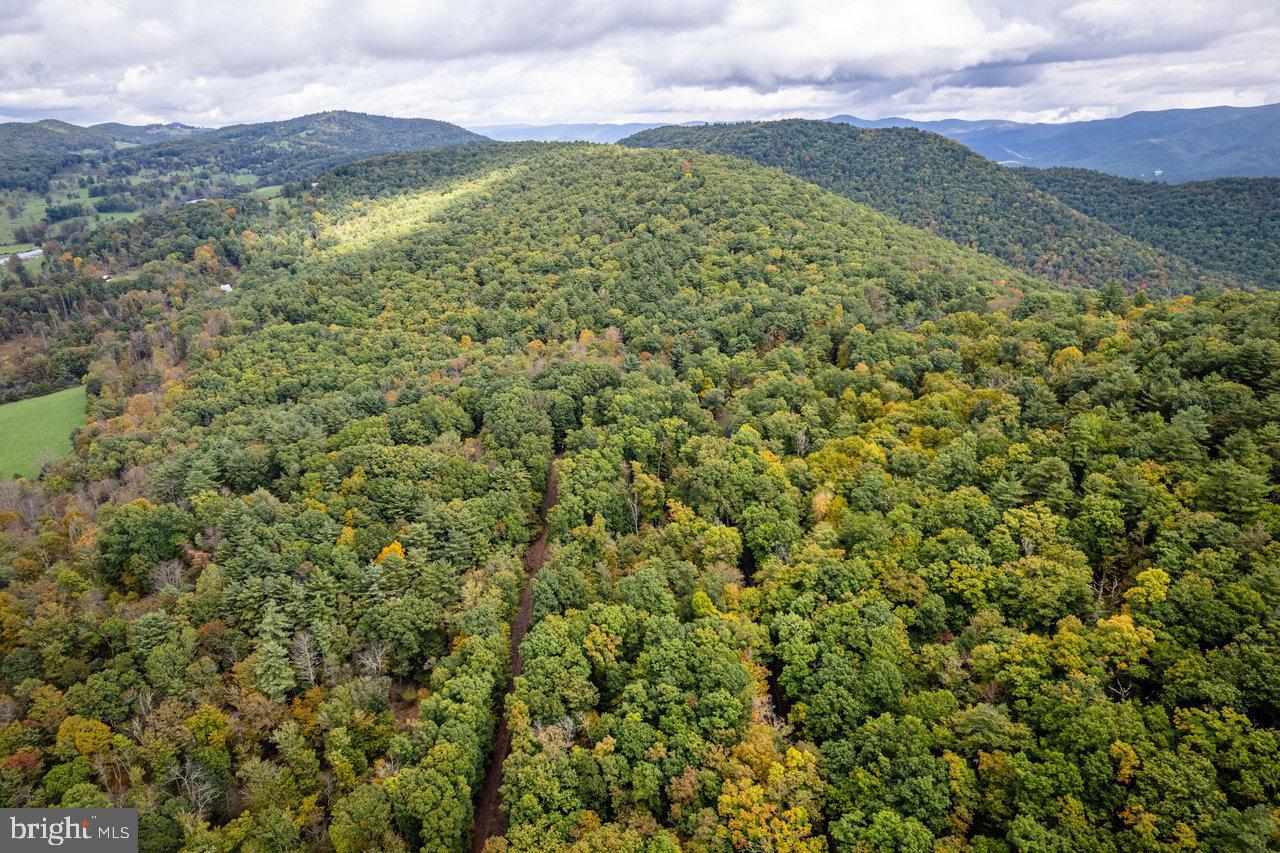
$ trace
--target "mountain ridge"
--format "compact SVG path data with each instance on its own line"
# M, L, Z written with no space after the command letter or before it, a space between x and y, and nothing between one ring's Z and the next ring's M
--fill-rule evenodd
M951 119L920 121L899 117L865 119L845 114L832 116L825 120L862 127L913 127L945 135L1000 163L1042 167L1082 167L1127 177L1179 182L1217 177L1262 177L1280 175L1280 103L1250 107L1219 106L1202 108L1139 111L1115 118L1057 123L1024 123L1002 119L972 120Z
M604 143L614 143L629 135L662 125L653 123L555 123L546 125L517 123L511 124L477 125L468 129L499 141L532 141L561 142L582 141Z
M920 120L898 116L870 119L844 113L826 117L825 121L867 128L912 127L944 135L1003 165L1089 168L1120 176L1176 182L1225 177L1263 177L1280 175L1280 103L1249 107L1220 106L1139 111L1107 119L1030 123L1001 118ZM431 122L435 119L402 119L338 110L273 121L204 128L178 123L133 125L111 122L82 126L51 119L0 124L0 142L19 133L15 128L25 126L44 141L40 153L62 152L77 141L87 148L102 144L101 136L138 146L163 139L233 132L233 128L276 126L326 116L364 117L396 122ZM613 143L633 134L665 125L652 122L537 123L479 124L467 132L502 141L585 141ZM9 140L7 151L20 150Z
M489 143L493 140L448 122L434 119L397 118L340 110L308 114L280 121L233 125L138 147L120 154L125 161L152 158L190 166L217 165L224 169L248 169L267 183L278 183L325 170L339 164L376 155L448 145Z
M1017 174L938 134L909 128L861 128L833 122L792 119L772 122L651 129L622 140L621 145L635 147L683 147L743 157L774 166L911 224L998 258L1025 271L1068 284L1101 287L1109 278L1119 278L1130 286L1152 286L1173 290L1192 290L1213 281L1176 256L1145 245L1072 208L1030 184Z

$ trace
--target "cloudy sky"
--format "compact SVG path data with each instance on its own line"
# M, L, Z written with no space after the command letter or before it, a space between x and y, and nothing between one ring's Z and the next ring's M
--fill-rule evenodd
M1280 4L1275 0L712 0L223 0L0 0L0 120L54 117L75 122L176 120L208 126L274 119L330 109L440 118L463 124L712 120L850 114L1053 120L1106 117L1143 109L1280 102Z

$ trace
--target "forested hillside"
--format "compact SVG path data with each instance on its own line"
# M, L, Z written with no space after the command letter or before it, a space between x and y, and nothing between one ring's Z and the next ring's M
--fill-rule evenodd
M46 120L37 122L12 122L0 123L0 142L5 158L27 155L42 155L79 152L91 149L105 150L114 147L109 136L89 129L54 120Z
M264 184L278 184L316 173L335 165L379 154L454 145L488 142L487 138L447 122L425 119L403 119L340 111L330 111L277 122L238 125L180 137L129 151L121 156L123 162L166 169L201 168L221 172L249 171Z
M159 141L201 130L180 124L133 126L117 123L98 124L87 128L56 120L43 120L35 122L0 122L0 190L23 188L42 193L47 190L49 178L61 169L112 156L123 143L136 144Z
M1280 297L1233 292L1150 299L1146 291L1061 289L776 170L711 154L598 146L521 144L456 147L344 165L273 204L210 202L73 237L24 288L85 305L108 273L131 332L95 349L86 384L91 421L41 482L0 485L0 798L5 806L138 806L143 850L465 850L499 715L504 714L512 747L499 776L506 826L487 851L1257 850L1280 843L1280 513ZM552 466L560 487L546 518L548 561L531 580L531 626L509 697L510 631Z
M260 199L300 191L300 186L281 187L270 182L310 175L332 165L387 151L488 141L445 122L385 118L347 113L327 113L283 122L206 131L181 125L97 125L87 129L56 123L0 126L0 131L19 127L25 136L65 131L70 138L83 139L137 138L156 137L170 141L108 155L69 154L57 160L56 178L41 177L43 189L20 188L0 196L7 218L0 217L0 257L5 257L12 283L0 287L0 404L78 385L97 356L117 349L156 318L137 304L138 292L165 285L147 275L111 282L103 255L78 256L75 252L57 261L85 274L40 281L37 267L8 256L46 244L60 245L99 221L132 219L178 202L192 203L171 217L183 223L181 249L188 254L215 229L222 228L221 209L194 203L206 197L234 198L234 204L246 212L262 210ZM220 285L230 282L240 258L235 253L210 277ZM105 251L108 259L120 250L118 246Z
M282 183L302 180L331 167L380 154L442 146L486 143L486 138L446 122L424 119L403 119L334 111L286 120L208 130L175 123L138 126L109 123L84 128L56 121L0 124L0 257L41 244L48 238L61 240L106 220L134 218L140 213L174 203L257 193L265 198L280 192Z
M109 135L56 120L47 120L36 122L14 122L0 123L0 190L23 187L41 192L46 188L49 176L59 169L78 162L85 154L105 156L115 150L115 144Z
M1098 288L1111 278L1162 293L1189 291L1222 277L1200 272L1175 255L1129 238L1040 191L1020 175L938 135L905 128L864 129L838 123L794 119L775 122L668 127L646 130L620 142L631 147L687 148L742 157L779 168L887 214L993 256L1033 274L1076 285Z
M114 140L135 145L141 145L208 132L209 128L203 128L176 122L141 125L129 125L116 122L108 122L89 126L88 130L107 134Z
M1012 165L1085 168L1123 176L1168 182L1196 181L1224 177L1263 177L1280 175L1280 139L1277 135L1280 103L1248 107L1219 106L1187 109L1144 110L1113 118L1053 123L1024 123L999 119L919 121L900 118L865 120L849 115L834 116L829 121L849 123L862 127L914 127L939 133L960 142L996 162Z
M1132 237L1176 253L1203 268L1219 270L1273 288L1280 287L1280 178L1228 178L1172 185L1115 177L1088 169L1023 169L1017 173L1032 184L1081 211Z

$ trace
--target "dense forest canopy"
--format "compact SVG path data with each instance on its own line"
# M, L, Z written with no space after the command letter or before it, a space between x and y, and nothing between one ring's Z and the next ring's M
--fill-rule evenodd
M54 247L39 278L5 291L107 313L114 325L85 340L90 421L40 483L4 483L0 502L0 797L7 806L137 806L144 850L465 850L499 716L512 741L500 778L506 825L488 851L973 851L1266 849L1280 841L1280 372L1280 298L1269 293L1062 288L777 170L723 155L602 145L470 145L343 165L274 199L207 202L104 226ZM526 549L554 470L559 498L545 516L550 555L531 583L532 627L520 647L523 671L505 696ZM30 334L39 311L17 299L6 336Z
M1159 293L1185 292L1210 283L1223 283L1224 275L1201 271L1178 256L1172 247L1156 248L1128 236L1072 207L1025 179L1023 172L1005 168L937 134L896 127L865 129L841 123L793 119L774 122L662 127L643 131L621 141L622 146L687 148L742 157L779 168L904 221L976 249L1033 274L1069 284L1099 287L1112 278Z
M58 390L80 382L96 354L138 330L149 318L123 307L135 285L84 276L38 282L38 262L30 269L15 254L62 244L102 222L129 220L184 204L193 208L172 214L196 224L218 216L202 206L208 198L230 199L247 211L282 192L298 192L301 180L334 165L381 153L438 146L484 144L489 140L445 122L330 112L279 122L206 130L176 124L135 127L111 124L82 128L55 122L0 125L0 139L8 131L27 142L0 154L0 175L10 165L17 185L6 193L0 176L0 255L7 269L0 267L0 336L5 340L0 361L0 403ZM105 140L115 154L89 151L27 156L21 152L41 150L44 138L56 131L78 139ZM114 151L116 140L165 140ZM204 237L205 226L192 224L193 240Z
M1127 289L1166 294L1222 285L1271 287L1276 283L1275 214L1271 180L1226 180L1178 186L1136 182L1078 170L1008 170L936 135L899 128L865 130L835 123L798 121L653 129L626 141L628 145L688 146L727 153L774 165L893 216L999 258L1026 272L1077 286L1101 288L1114 277ZM19 141L9 157L18 186L0 194L0 256L65 242L101 222L127 220L180 203L235 198L245 208L283 193L297 194L317 170L375 153L428 146L484 144L483 138L443 122L329 112L286 121L209 130L174 124L135 127L110 123L83 129L53 121L0 127ZM0 291L0 328L10 338L0 370L0 402L51 392L81 382L107 331L123 336L136 326L110 307L120 296L119 285L80 280L67 292L66 283ZM10 271L29 280L39 275L16 259L6 259Z
M1135 238L1177 254L1203 268L1222 271L1269 288L1280 287L1280 178L1225 178L1172 185L1121 178L1085 169L1019 169L1018 174L1034 185L1079 210Z

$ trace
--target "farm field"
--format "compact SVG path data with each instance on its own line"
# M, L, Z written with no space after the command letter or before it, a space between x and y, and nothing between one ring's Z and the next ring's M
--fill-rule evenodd
M39 397L20 400L0 406L0 476L7 479L16 475L30 478L36 476L44 463L55 460L71 450L70 433L84 421L85 390L83 385Z
M50 237L66 236L58 231L65 225L79 223L92 227L102 223L138 218L143 210L182 200L186 197L220 197L234 194L257 183L258 177L251 172L243 170L223 174L205 169L186 168L170 170L149 169L121 178L109 178L101 170L93 171L77 166L63 172L53 179L46 194L22 190L0 190L0 255L28 249L40 243L18 240L18 229L44 222L48 224ZM137 211L99 211L94 208L96 197L91 194L89 185L80 185L85 178L132 188ZM47 214L51 206L79 205L85 207L86 215L48 221ZM270 198L280 193L277 185L261 197ZM156 185L162 188L162 196L154 195Z
M23 250L30 248L31 244L17 241L14 235L15 228L33 224L44 218L46 206L42 195L22 194L12 191L0 191L0 247L20 246ZM10 216L10 212L16 215Z

